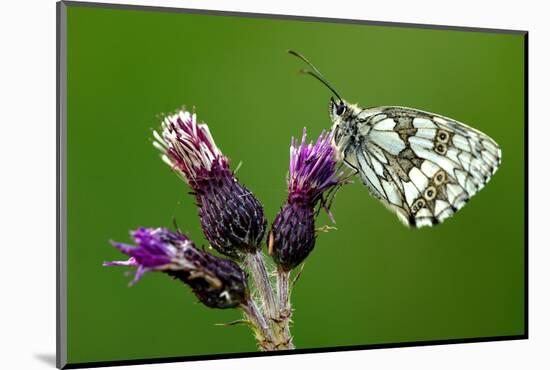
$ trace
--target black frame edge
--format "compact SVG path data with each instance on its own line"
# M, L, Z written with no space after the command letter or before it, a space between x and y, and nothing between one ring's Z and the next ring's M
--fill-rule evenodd
M525 320L523 325L524 327L525 338L529 339L529 32L525 32L523 39L523 43L524 63L523 67L524 75L523 80L525 92L524 99L524 139L523 147L525 164L524 173L524 211L525 223L524 236L525 240L524 253L524 272L525 276L524 289L524 311L523 315Z
M437 345L460 344L469 344L499 341L522 340L528 339L525 335L512 335L508 336L503 336L472 338L421 341L415 342L407 342L388 344L359 345L355 346L328 347L307 349L300 349L270 352L247 352L231 354L218 354L175 357L146 359L123 360L103 361L80 363L69 363L63 369L70 369L100 367L136 365L183 362L232 359L246 358L278 356L285 355L308 354L338 352L344 352L361 350L418 347Z

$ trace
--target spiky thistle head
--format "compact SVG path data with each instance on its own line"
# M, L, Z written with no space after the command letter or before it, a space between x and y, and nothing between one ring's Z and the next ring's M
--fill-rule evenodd
M189 286L201 302L209 307L216 308L232 308L245 303L249 295L246 273L233 261L215 256L205 251L197 249L191 240L183 234L163 228L139 228L131 233L136 246L112 241L113 246L123 253L130 257L128 260L104 262L103 266L130 266L138 268L131 285L139 281L144 273L154 271L163 272L182 281Z
M255 252L261 247L267 224L261 204L251 191L239 182L229 167L229 160L216 145L206 123L197 124L196 114L183 110L164 119L161 133L154 131L154 145L162 151L162 158L193 190L199 209L199 215L204 234L212 246L221 253L234 258L241 258L244 253Z
M306 139L306 129L304 128L301 143L292 138L290 149L290 158L288 182L288 195L287 200L275 218L268 239L269 251L279 268L286 271L290 271L302 262L310 253L313 249L315 244L315 208L320 203L328 210L324 195L344 183L343 173L338 173L336 153L331 141L331 133L322 132L316 142L307 144Z

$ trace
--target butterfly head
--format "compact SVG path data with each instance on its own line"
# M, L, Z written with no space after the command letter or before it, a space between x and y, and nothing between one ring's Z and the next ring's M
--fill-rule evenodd
M355 104L350 104L344 100L331 98L329 105L329 113L332 123L333 143L337 148L339 152L342 152L347 145L352 141L353 141L358 129L356 119L361 110Z
M330 98L329 107L329 111L330 117L332 122L343 119L348 112L349 110L348 104L343 100L338 99L336 100L332 97Z

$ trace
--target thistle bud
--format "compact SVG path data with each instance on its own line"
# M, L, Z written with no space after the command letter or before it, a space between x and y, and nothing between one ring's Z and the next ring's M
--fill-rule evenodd
M130 266L137 267L137 271L131 284L138 282L145 272L158 271L163 272L187 284L202 303L211 308L230 308L235 307L246 302L249 295L246 273L233 261L215 256L205 251L197 249L191 240L181 233L162 228L141 228L131 233L137 247L112 241L112 245L131 258L125 261L104 262L103 266Z
M306 129L304 128L302 139L300 144L293 138L291 142L287 200L274 220L268 240L269 252L273 257L279 268L285 271L290 271L302 262L314 248L315 242L315 208L323 198L323 194L344 182L342 173L337 174L335 150L331 143L331 135L323 132L314 144L306 144Z
M201 225L206 238L215 249L225 255L239 259L246 252L253 253L260 249L261 243L265 235L266 223L262 206L253 193L238 181L229 167L229 159L225 157L215 144L207 124L196 124L196 115L185 111L166 117L162 124L162 134L154 132L155 140L154 145L162 151L162 158L192 189L198 205Z

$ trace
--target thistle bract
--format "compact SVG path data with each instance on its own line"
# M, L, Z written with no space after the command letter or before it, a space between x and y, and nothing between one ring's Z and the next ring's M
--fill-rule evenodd
M162 135L154 131L155 141L155 146L163 152L162 157L193 190L199 209L199 215L203 231L207 239L213 247L221 253L238 259L244 252L254 252L258 250L265 235L266 223L262 206L250 190L240 184L229 167L229 159L223 155L215 143L206 124L197 124L196 115L185 111L166 117L162 124Z
M248 297L247 275L235 262L215 256L205 251L197 249L189 238L179 232L175 232L162 228L141 228L131 233L136 246L112 241L112 245L131 258L125 261L104 262L104 266L133 266L138 268L132 284L136 283L145 272L154 271L163 272L186 283L202 303L213 308L228 308L235 307L245 302Z
M338 174L336 166L336 155L335 150L331 143L331 133L322 133L315 143L307 144L305 128L300 145L293 137L291 142L287 200L273 222L268 241L269 250L275 261L282 270L289 271L302 262L314 248L315 242L315 208L321 200L326 192L343 183L342 173Z
M315 231L314 208L308 205L297 203L286 203L276 217L272 225L272 231L269 238L269 243L272 250L272 256L279 267L286 271L290 271L304 260L312 250L315 244Z

